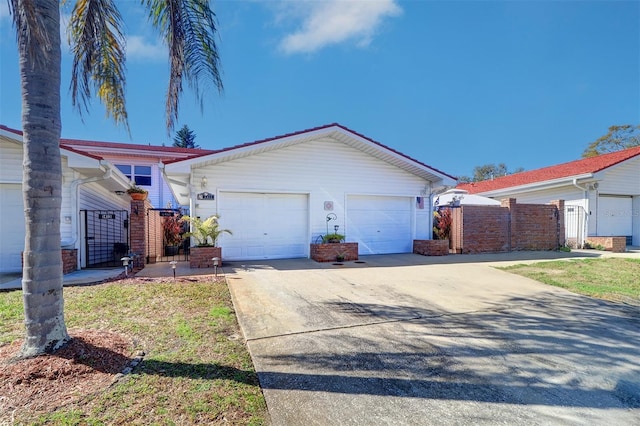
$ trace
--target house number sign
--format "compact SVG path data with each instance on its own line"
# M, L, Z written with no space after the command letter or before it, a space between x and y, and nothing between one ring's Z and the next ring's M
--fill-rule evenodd
M211 193L205 192L201 193L198 193L197 195L197 199L200 200L213 200L215 199L215 195Z
M116 214L99 214L98 217L100 219L115 219Z

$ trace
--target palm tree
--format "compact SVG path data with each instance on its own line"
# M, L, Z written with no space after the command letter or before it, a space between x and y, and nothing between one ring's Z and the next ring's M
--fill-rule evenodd
M62 176L59 142L61 131L60 101L61 61L60 15L59 0L9 0L10 10L16 27L22 95L22 120L24 147L23 193L26 225L22 287L25 312L25 340L19 356L27 357L56 350L70 340L65 324L60 247L60 223ZM125 77L125 39L121 30L123 23L114 0L76 0L71 17L69 36L74 57L71 83L72 101L80 112L85 110L94 91L115 121L129 129L124 97ZM178 105L184 78L202 102L198 84L202 78L209 77L219 91L223 91L215 38L217 30L214 14L206 0L140 0L148 11L151 22L167 44L169 53L170 73L166 104L166 126L169 135L178 117Z

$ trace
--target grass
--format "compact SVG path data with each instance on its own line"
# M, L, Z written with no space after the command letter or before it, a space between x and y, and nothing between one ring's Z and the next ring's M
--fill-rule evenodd
M522 264L498 268L536 280L546 284L564 288L576 293L612 301L623 302L640 305L640 259L618 258L608 258L604 259L587 259L543 262L526 265Z
M67 327L116 331L132 338L138 348L146 352L143 364L123 380L101 393L86 397L79 403L63 407L51 413L35 416L24 412L15 424L66 424L70 425L137 424L230 424L259 425L268 423L265 403L250 357L242 339L236 338L240 333L227 287L225 281L180 283L136 282L119 281L95 286L65 288L65 311ZM0 346L23 338L23 313L21 291L0 293Z

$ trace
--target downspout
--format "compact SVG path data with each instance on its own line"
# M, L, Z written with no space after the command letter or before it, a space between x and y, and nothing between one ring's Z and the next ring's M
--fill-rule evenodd
M104 175L81 179L77 179L71 182L71 200L72 212L76 213L71 215L71 225L72 237L71 241L61 241L61 248L66 249L73 249L78 247L76 247L78 240L79 230L79 226L77 214L79 211L79 198L78 196L79 186L85 184L103 180L110 179L112 175L112 169L107 161L100 160L100 166L106 168ZM77 270L81 269L80 260L80 250L77 251Z

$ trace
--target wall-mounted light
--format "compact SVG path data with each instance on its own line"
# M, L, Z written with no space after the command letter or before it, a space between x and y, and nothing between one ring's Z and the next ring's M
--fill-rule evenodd
M116 195L120 196L125 194L125 191L121 190L117 190L115 191L114 191Z
M203 176L201 180L201 188L206 190L208 183L206 176Z

